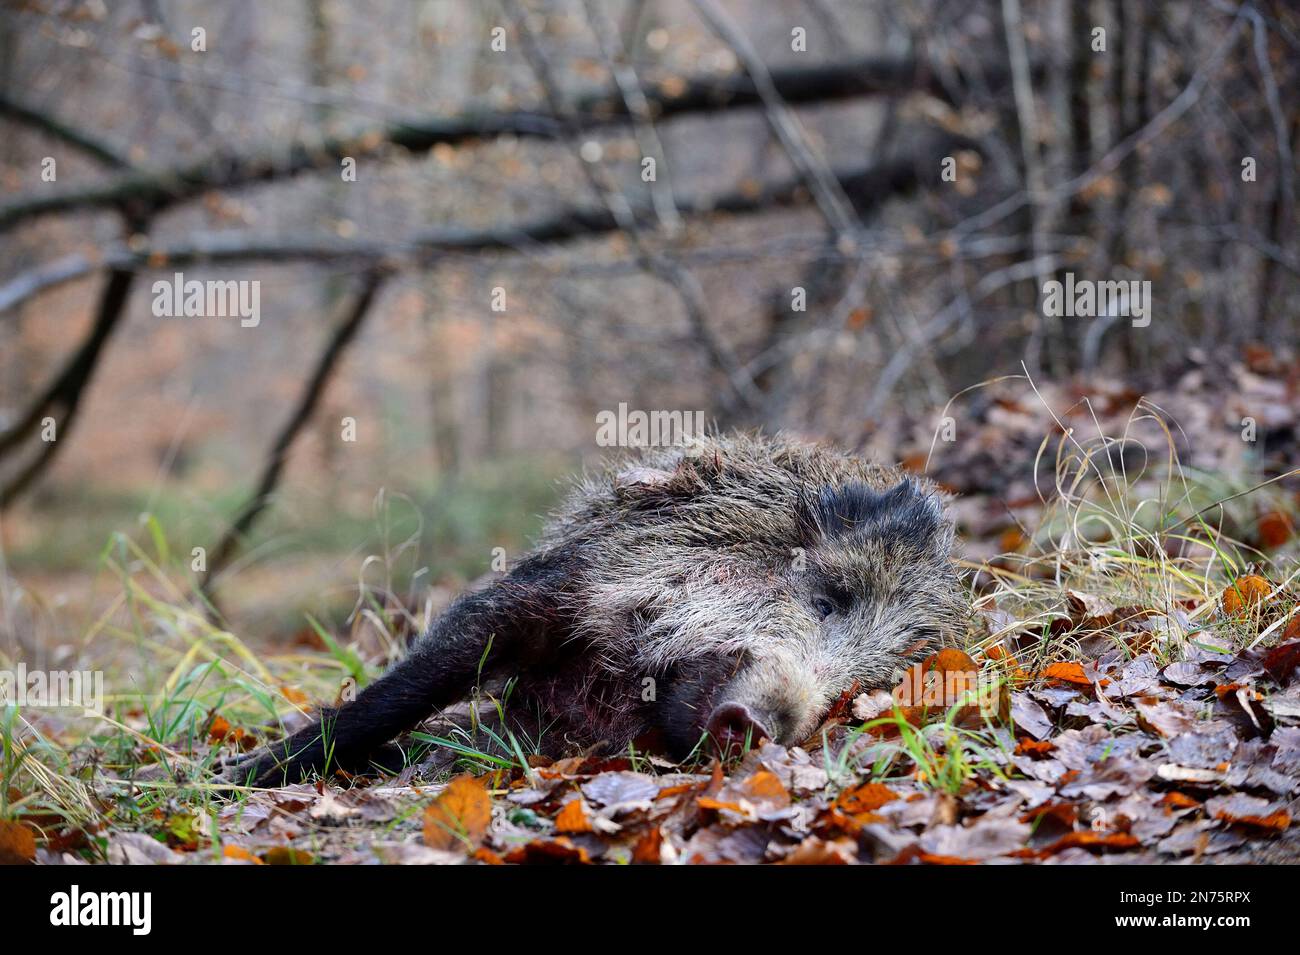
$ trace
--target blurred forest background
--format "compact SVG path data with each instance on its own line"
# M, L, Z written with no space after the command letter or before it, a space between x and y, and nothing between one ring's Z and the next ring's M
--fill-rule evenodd
M0 5L0 518L6 630L20 640L69 640L117 591L96 560L120 530L180 557L204 547L210 567L190 574L244 633L286 633L303 627L303 610L345 616L368 574L414 604L489 571L494 546L517 555L560 490L557 479L596 454L596 413L616 409L701 411L718 426L787 429L923 468L982 503L965 513L966 532L1014 544L1014 510L1033 494L1032 460L1057 411L1123 423L1145 393L1176 421L1180 454L1209 474L1276 472L1295 458L1297 302L1296 153L1300 146L1300 12L1287 0L958 0L515 0L475 3L458 0L7 0ZM1150 280L1152 321L1142 328L1119 316L1051 319L1041 308L1043 282L1069 274L1093 281ZM156 317L151 284L178 271L188 279L260 282L260 320ZM1259 441L1241 441L1245 417L1259 423ZM956 439L933 444L945 415Z

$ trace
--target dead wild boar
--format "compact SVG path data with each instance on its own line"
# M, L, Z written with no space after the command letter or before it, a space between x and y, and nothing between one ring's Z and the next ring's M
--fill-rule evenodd
M543 745L551 751L620 750L635 740L680 758L710 739L724 749L765 737L784 744L800 742L817 728L833 701L857 682L863 689L894 685L903 669L964 629L965 604L950 554L954 534L938 489L928 481L830 449L781 437L713 436L684 446L633 453L580 480L530 553L495 581L454 601L393 669L347 704L322 710L318 722L227 767L226 779L269 785L336 768L363 772L396 736L494 680L516 677L507 713L530 714L545 729Z

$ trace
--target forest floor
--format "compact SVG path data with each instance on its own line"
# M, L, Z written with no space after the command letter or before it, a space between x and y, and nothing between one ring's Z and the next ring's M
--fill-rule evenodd
M1049 388L1022 380L992 383L951 414L960 440L929 439L931 421L897 455L955 491L972 612L968 644L933 656L895 688L845 694L813 737L794 748L764 742L725 762L705 758L680 766L647 752L549 760L512 738L503 748L469 734L441 740L458 762L451 778L338 778L275 789L224 786L213 775L218 762L299 724L315 702L333 701L343 680L372 680L428 612L399 599L390 585L363 588L349 630L306 620L294 639L262 647L212 623L163 537L148 528L117 536L104 557L122 592L62 665L91 661L107 673L103 711L77 717L67 708L4 707L1 711L0 861L276 864L347 863L883 863L904 864L1300 861L1300 565L1297 561L1297 383L1293 364L1256 350L1220 369L1197 368L1145 395L1101 379Z

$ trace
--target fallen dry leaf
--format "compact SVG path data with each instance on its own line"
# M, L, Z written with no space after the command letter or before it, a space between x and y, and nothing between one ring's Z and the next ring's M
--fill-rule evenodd
M525 845L514 848L506 855L504 861L513 864L588 864L592 861L586 849L575 845L565 836L559 836L552 840L536 840Z
M0 820L0 865L8 865L29 864L35 861L36 851L35 832L28 824L19 821Z
M584 802L581 797L576 797L567 802L555 818L556 832L567 833L592 832L593 828L587 814Z
M1040 675L1044 678L1081 686L1091 686L1092 682L1085 674L1083 667L1079 663L1069 662L1060 662L1051 664L1044 669Z
M484 781L468 774L462 774L452 779L443 791L425 810L423 829L424 843L431 848L443 850L458 848L471 850L481 844L491 819L491 800Z
M1051 855L1068 848L1126 849L1135 847L1140 844L1137 837L1128 833L1084 831L1069 833L1041 851L1041 855Z
M1224 613L1230 616L1237 616L1249 607L1259 604L1271 592L1272 586L1265 577L1251 574L1238 577L1224 591L1221 598L1221 606Z
M835 801L835 807L851 816L874 811L901 797L884 784L875 782L867 782L843 791Z
M261 865L265 864L263 860L244 847L228 843L222 849L223 858L257 865Z
M1289 827L1291 820L1289 811L1279 803L1272 803L1264 799L1240 793L1229 796L1210 798L1205 804L1205 809L1212 817L1233 823L1246 825L1258 828L1279 831Z
M294 866L313 865L316 860L312 853L288 846L277 846L262 854L261 859L266 865L283 865Z

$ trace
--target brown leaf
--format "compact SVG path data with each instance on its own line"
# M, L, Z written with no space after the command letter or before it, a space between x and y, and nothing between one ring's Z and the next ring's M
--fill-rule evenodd
M633 850L632 862L636 864L662 864L663 833L659 826L653 826L640 836Z
M1239 615L1247 608L1261 602L1271 591L1272 587L1267 579L1258 575L1243 575L1235 580L1224 591L1221 598L1221 606L1224 613L1231 616Z
M850 688L844 691L831 707L822 724L829 724L844 723L848 721L854 700L857 695L860 685L859 681L855 680Z
M424 843L431 848L446 850L455 848L472 849L481 844L491 819L491 800L484 781L466 773L452 779L440 795L425 810L423 829Z
M781 860L780 864L787 865L850 865L857 863L857 850L854 841L847 839L831 841L824 840L815 835L809 835L791 853Z
M1294 535L1295 529L1290 517L1285 513L1277 511L1271 511L1260 517L1258 527L1260 545L1266 549L1276 549L1284 545Z
M315 857L307 851L285 846L277 846L262 854L261 859L266 865L287 865L291 866L312 865L315 861Z
M1040 705L1023 692L1013 692L1011 696L1011 706L1010 711L1013 722L1039 741L1050 735L1054 723Z
M560 836L552 840L536 840L525 845L514 848L505 856L505 861L512 864L589 864L591 860L587 850L579 846L575 846L566 836Z
M1074 825L1078 816L1078 807L1073 802L1048 802L1030 810L1020 816L1020 821L1027 823L1044 817L1052 819L1060 823L1068 829Z
M34 863L36 852L35 832L29 825L18 821L0 820L0 865L14 865Z
M1296 668L1300 663L1300 640L1292 640L1274 647L1267 651L1262 660L1262 665L1269 675L1279 683L1285 685ZM1290 622L1294 626L1300 620L1300 614ZM1287 632L1290 633L1292 626L1288 626Z

